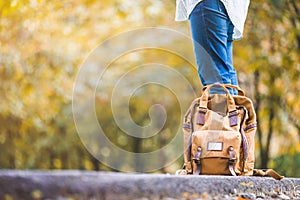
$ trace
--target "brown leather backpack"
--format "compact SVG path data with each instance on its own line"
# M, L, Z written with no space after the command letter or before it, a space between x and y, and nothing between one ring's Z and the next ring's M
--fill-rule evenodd
M254 149L255 143L254 139L256 130L256 117L254 108L251 100L245 96L243 91L238 86L226 85L217 83L204 87L202 96L193 101L184 118L183 124L184 140L184 168L177 173L182 174L199 174L222 175L253 175L254 165ZM226 94L209 94L209 90L213 87L222 87ZM231 95L227 89L228 87L233 88L238 90L238 95Z
M254 169L255 153L254 155L256 124L256 116L252 100L246 97L244 92L241 88L232 85L216 83L203 88L203 93L201 97L195 99L192 103L184 117L183 123L184 145L184 165L181 170L177 170L176 174L215 175L231 175L236 176L238 175L247 176L253 175L264 176L268 175L280 181L283 177L273 170L269 169L262 170L260 169ZM210 94L209 92L212 87L222 88L226 94ZM232 88L238 90L238 95L231 95L226 88Z

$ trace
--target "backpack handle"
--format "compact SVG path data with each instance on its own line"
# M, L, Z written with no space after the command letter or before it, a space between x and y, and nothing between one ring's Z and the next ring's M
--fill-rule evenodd
M227 106L229 113L236 111L235 101L234 100L232 96L229 92L226 87L226 85L218 83L214 83L214 84L207 85L204 89L204 91L201 97L200 98L200 103L199 107L206 109L207 109L208 100L209 94L209 90L213 87L221 87L225 91L227 99Z
M229 84L221 84L223 85L227 88L232 88L237 90L238 91L238 95L243 96L245 96L245 92L238 86ZM205 86L204 86L202 90L204 92L208 86L209 85ZM212 83L211 85L213 85Z

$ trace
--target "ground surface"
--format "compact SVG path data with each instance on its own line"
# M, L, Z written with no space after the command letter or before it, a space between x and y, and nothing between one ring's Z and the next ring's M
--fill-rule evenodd
M165 200L214 199L232 199L236 200L251 199L300 199L300 179L290 178L286 178L280 181L277 181L271 178L253 177L206 176L184 176L153 174L134 174L80 171L26 171L0 170L0 199L10 200L21 199L57 199L61 200L82 199L119 200L156 200L161 199Z

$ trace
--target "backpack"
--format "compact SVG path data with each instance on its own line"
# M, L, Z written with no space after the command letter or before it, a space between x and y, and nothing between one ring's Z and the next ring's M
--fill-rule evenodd
M255 156L254 152L256 127L256 115L252 101L247 97L242 89L237 86L216 83L204 87L203 92L201 97L195 99L191 104L183 119L184 149L184 165L181 170L177 170L176 174L215 175L249 176L256 174L261 176L268 175L273 175L277 173L272 170L255 170L254 167ZM210 94L209 92L214 86L225 91L219 94ZM231 95L227 88L232 88L238 90L238 95ZM279 175L276 179L284 178Z

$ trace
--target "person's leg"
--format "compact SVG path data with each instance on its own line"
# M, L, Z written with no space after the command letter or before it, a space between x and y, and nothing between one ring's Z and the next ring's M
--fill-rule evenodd
M228 69L229 69L229 74L231 81L230 85L234 85L238 86L238 80L237 73L233 65L233 61L232 46L232 38L234 26L230 20L229 22L228 34L227 47L227 60L226 64ZM237 91L233 89L230 89L231 93L233 94L237 94Z
M229 39L228 35L231 23L225 8L223 4L218 0L204 0L199 3L193 11L190 16L190 22L192 37L194 45L194 49L197 63L199 76L203 85L211 84L217 82L223 83L232 84L232 72L235 71L232 65L232 44L231 35ZM226 52L229 50L231 53Z
M190 24L191 32L193 43L196 62L198 69L198 73L203 86L217 82L223 82L219 74L219 70L215 65L214 61L212 58L210 48L210 42L207 27L205 20L204 5L203 1L196 6L190 16Z

